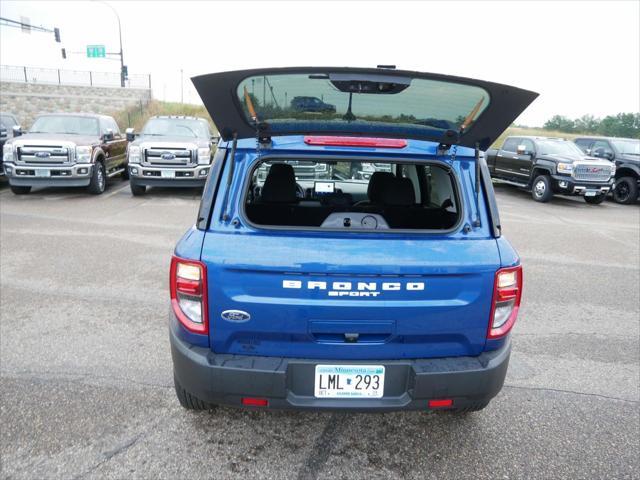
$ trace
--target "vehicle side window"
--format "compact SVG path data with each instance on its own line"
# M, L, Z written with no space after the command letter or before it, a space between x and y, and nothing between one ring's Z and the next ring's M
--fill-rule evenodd
M525 150L529 152L531 152L535 151L535 147L533 141L529 139L522 139L522 140L520 143L520 144L525 146Z
M595 141L591 149L591 154L593 155L597 153L599 154L601 152L606 155L607 154L613 155L614 153L611 147L607 141L599 140Z
M118 128L118 126L114 119L109 117L107 120L107 128L110 128L113 132L115 137L120 136L119 126Z
M586 153L586 152L590 147L592 140L586 139L577 139L575 142L578 147L584 152Z
M517 151L517 147L521 141L517 138L513 138L513 137L507 139L504 144L502 150L515 153Z

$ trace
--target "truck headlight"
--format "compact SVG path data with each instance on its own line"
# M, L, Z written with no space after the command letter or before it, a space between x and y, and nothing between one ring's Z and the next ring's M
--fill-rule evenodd
M131 163L140 163L141 159L141 149L139 146L129 145L128 150L128 162Z
M558 173L567 174L571 174L573 170L573 164L569 163L558 163L557 168Z
M76 163L90 163L92 156L92 146L76 146Z
M211 149L207 147L205 148L198 148L198 164L209 164L211 159Z
M3 162L12 162L14 161L13 150L13 145L11 144L5 144L3 147Z

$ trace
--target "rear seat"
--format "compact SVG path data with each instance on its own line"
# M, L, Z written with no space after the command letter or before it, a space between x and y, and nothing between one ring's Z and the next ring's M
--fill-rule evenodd
M453 227L458 215L439 208L429 208L415 203L415 194L412 182L407 178L398 178L389 173L383 172L375 172L370 181L375 184L368 189L370 200L350 207L343 197L338 201L325 202L321 205L312 203L300 204L296 194L295 174L293 168L287 164L273 164L261 192L261 196L256 202L247 204L245 210L250 221L262 225L271 225L319 227L331 213L349 212L373 213L382 215L392 229L444 229Z

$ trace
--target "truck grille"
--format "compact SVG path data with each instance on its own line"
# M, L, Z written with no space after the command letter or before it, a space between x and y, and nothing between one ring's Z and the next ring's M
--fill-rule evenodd
M68 147L56 145L25 145L17 148L18 160L27 164L39 165L46 164L61 164L70 163L72 153Z
M146 163L156 166L186 166L192 163L196 163L195 151L185 148L167 148L149 147L144 150L144 158Z
M580 181L601 182L607 182L611 176L611 167L600 165L593 165L579 164L575 166L573 175L575 179Z

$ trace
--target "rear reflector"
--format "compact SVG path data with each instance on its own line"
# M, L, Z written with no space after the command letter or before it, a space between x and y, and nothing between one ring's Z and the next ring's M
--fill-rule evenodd
M487 338L494 339L507 335L515 323L519 309L521 300L523 280L522 269L522 265L514 267L500 269L496 273L494 285L492 308L490 318L490 323Z
M206 267L202 262L180 258L174 256L171 261L170 276L170 295L172 308L179 322L188 330L194 333L208 334L208 304L207 300Z
M244 396L241 400L242 405L249 406L263 407L267 407L268 405L268 400L263 398L245 397Z
M374 137L354 137L332 136L304 136L304 141L307 145L330 146L372 147L389 148L403 148L407 146L407 141L403 139L373 138Z
M428 403L428 407L431 408L437 408L450 407L454 404L452 399L437 399L435 400L429 400Z

